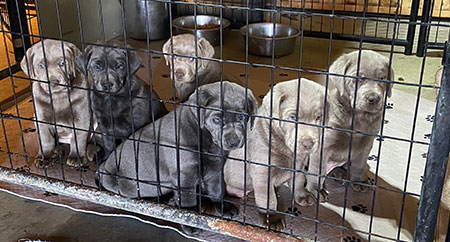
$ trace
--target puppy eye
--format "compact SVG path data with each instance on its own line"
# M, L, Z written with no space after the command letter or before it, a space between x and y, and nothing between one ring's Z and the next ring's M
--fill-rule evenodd
M45 68L44 64L39 64L39 68L44 69Z
M217 115L213 117L213 121L215 124L219 124L222 123L222 117L218 115Z
M241 113L238 117L238 121L242 121L246 119L246 115L242 114Z
M316 121L320 121L322 118L322 116L321 115L317 115L315 119Z
M291 115L291 117L290 115L288 119L292 121L298 121L297 116L293 115Z
M116 70L120 70L123 69L123 64L117 64L115 67Z
M192 57L192 58L189 59L190 62L192 62L196 59Z
M95 69L101 71L99 70L103 70L103 66L100 64L99 63L95 63L94 66Z
M60 68L61 67L64 67L66 65L65 61L63 61L59 63Z

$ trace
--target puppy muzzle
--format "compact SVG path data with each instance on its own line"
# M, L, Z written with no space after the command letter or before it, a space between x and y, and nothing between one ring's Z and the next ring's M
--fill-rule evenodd
M318 145L318 141L312 137L308 136L306 137L301 137L298 141L297 145L298 149L301 153L313 153L317 151Z
M364 95L363 100L364 105L360 108L367 112L377 112L381 110L383 101L382 100L382 96L376 93L371 93Z
M243 140L237 134L231 133L233 134L224 135L224 149L229 150L238 149L236 148L241 148L243 145Z

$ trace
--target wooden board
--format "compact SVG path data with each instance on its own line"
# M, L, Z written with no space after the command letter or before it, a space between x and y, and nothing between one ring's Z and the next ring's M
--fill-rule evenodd
M277 2L277 6L289 8L301 8L319 10L332 10L334 1L334 9L338 11L363 12L365 8L364 5L366 0L281 0ZM398 9L398 15L410 15L412 0L368 0L367 13L396 14L397 8L397 3L399 4ZM433 12L433 17L450 17L450 1L446 0L435 0ZM187 2L192 2L212 4L218 4L218 1L212 0L204 0L200 1L192 0L183 0ZM235 1L231 0L223 4L227 6L242 6L242 1ZM424 0L420 0L419 16L421 16L423 3Z

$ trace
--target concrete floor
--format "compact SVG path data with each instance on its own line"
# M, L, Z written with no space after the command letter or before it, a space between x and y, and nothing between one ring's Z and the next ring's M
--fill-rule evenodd
M0 241L5 242L13 242L22 239L38 240L56 242L123 241L136 242L152 241L150 242L168 241L177 242L194 241L169 228L163 228L128 217L122 216L102 216L97 214L77 211L68 208L28 199L3 191L0 191L0 232Z

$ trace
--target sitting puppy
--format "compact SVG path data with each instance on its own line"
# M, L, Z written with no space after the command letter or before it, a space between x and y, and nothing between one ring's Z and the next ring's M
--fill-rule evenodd
M356 98L354 114L354 130L371 134L378 134L381 127L382 116L385 103L385 94L390 97L393 84L366 79L359 80L355 78L330 75L329 80L333 87L330 92L329 97L331 105L330 118L328 125L334 128L351 130L353 105ZM355 51L341 56L330 66L330 73L367 78L378 80L394 80L394 72L389 66L389 59L373 51L361 50L359 73L357 73L357 67L359 51ZM325 133L322 163L322 176L336 167L344 165L348 159L350 139L350 133L342 131L327 129ZM368 179L365 173L367 166L368 157L373 145L374 137L353 132L350 161L350 181L362 183L367 183ZM307 190L317 196L318 187L318 176L307 176ZM319 174L320 155L317 153L311 156L309 172ZM342 178L346 178L346 169L338 168L331 175ZM364 192L369 190L368 186L352 183L352 189ZM357 94L355 98L355 88L357 88Z
M321 128L303 124L299 124L296 132L295 122L299 121L310 124L322 125L323 119L325 87L306 79L301 79L300 90L299 110L297 116L298 79L289 81L281 82L274 86L272 105L270 90L264 98L262 106L258 109L258 116L271 117L281 120L272 120L272 129L270 129L270 120L265 118L257 118L253 127L248 136L247 159L252 162L263 164L269 164L269 147L270 149L270 165L304 171L308 161L309 154L317 152L320 146ZM293 172L271 167L270 180L268 179L268 167L252 163L247 166L247 175L246 184L244 184L244 162L235 159L244 159L244 148L231 152L225 164L224 175L227 191L231 195L243 196L244 185L248 186L247 191L254 191L256 205L260 208L260 217L263 224L267 225L266 215L267 201L271 210L277 210L277 199L276 190L286 182L292 183ZM304 189L305 175L301 172L297 172L295 182L295 201L301 205L310 205L314 200L310 193ZM284 226L284 218L269 211L269 225L280 231ZM296 165L294 168L294 156L296 156ZM271 133L271 143L269 143L269 133ZM269 112L272 106L272 114Z
M99 158L101 161L106 159L115 148L119 144L131 134L134 125L134 131L152 121L152 111L154 116L155 120L168 113L163 104L159 102L159 97L135 74L141 66L142 60L135 52L129 51L119 48L120 44L116 42L106 42L105 44L112 47L88 46L85 50L85 54L76 58L76 64L88 77L89 82L92 84L94 90L91 94L92 108L98 123L99 130L102 134L102 143L103 153L100 153ZM129 66L127 68L127 57Z
M174 196L169 204L184 207L192 207L197 206L197 186L201 186L203 193L207 194L218 210L224 195L223 182L221 174L226 156L230 151L242 147L244 140L245 124L249 115L256 111L258 104L251 91L247 90L247 98L244 88L236 84L228 82L223 82L223 96L221 101L220 94L220 83L207 84L198 89L200 112L197 108L197 93L192 94L185 104L156 121L140 129L136 134L136 138L140 140L135 151L132 140L128 140L118 147L120 166L117 166L115 160L111 157L99 167L99 182L107 190L129 197L155 197L173 192ZM231 216L236 214L238 210L230 203L224 203L224 215ZM201 134L201 146L198 142L198 130L200 124ZM199 165L201 165L202 177L199 177ZM173 123L176 114L177 128ZM220 112L222 100L224 112ZM201 158L198 152L201 148ZM179 143L179 150L175 149ZM138 174L136 174L138 164Z
M198 86L199 86L209 83L220 81L220 66L219 62L198 59L198 69L196 69L195 58L195 36L192 34L183 34L174 36L172 41L169 39L163 46L162 51L165 53L172 54L171 43L173 42L173 54L188 56L192 58L175 56L172 63L172 55L164 55L166 65L169 65L171 69L171 77L173 72L174 74L173 78L175 83L175 87L180 101L184 101L195 91L196 83L196 72L198 76ZM204 38L197 38L197 57L212 58L215 52L213 46ZM224 73L224 79L239 83L241 82L229 74Z
M32 87L34 102L36 109L36 124L39 130L41 148L38 155L39 157L35 164L38 167L45 167L54 161L58 157L58 152L55 148L57 137L59 143L70 143L70 151L66 163L71 166L85 165L88 162L86 154L89 135L90 124L91 126L88 98L87 84L81 72L75 67L74 58L80 54L80 50L74 45L67 42L47 39L34 45L26 51L26 56L21 62L21 69L31 78L37 80L33 82ZM71 128L56 127L52 124L44 124L39 122L47 122L70 127L74 127L79 130L75 131Z

